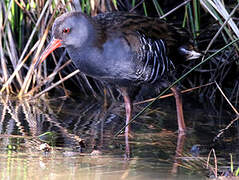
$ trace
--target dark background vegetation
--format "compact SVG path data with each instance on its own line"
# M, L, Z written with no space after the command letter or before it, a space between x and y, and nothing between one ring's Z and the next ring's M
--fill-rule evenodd
M216 2L214 6L207 0L176 1L172 0L93 0L71 0L59 1L58 5L55 0L4 0L0 2L0 57L1 61L0 68L0 83L1 93L11 94L15 97L37 97L48 92L52 92L59 95L68 95L81 94L85 96L104 96L104 84L88 77L83 74L75 72L75 69L64 50L60 49L46 62L38 70L34 70L34 64L40 53L50 39L51 26L55 18L59 15L67 11L79 10L84 12L93 16L103 12L114 11L129 11L148 16L161 17L168 22L172 22L188 29L191 34L194 45L197 50L205 54L205 58L216 52L221 48L234 40L238 38L237 30L238 20L238 8L234 9L238 2L235 0L225 1L225 3L220 1L222 6L219 7ZM234 44L223 50L202 65L196 69L180 82L181 89L187 89L197 87L210 83L214 83L194 91L196 97L200 97L203 102L207 98L216 106L220 104L225 99L219 91L215 83L216 82L234 106L238 104L239 85L238 78L238 42ZM191 69L203 59L185 62L185 65L179 76ZM108 97L117 98L117 92L112 87L106 86ZM227 23L223 26L224 23L234 8L231 20L229 20L234 23ZM73 72L77 75L72 74L73 78L62 79ZM212 38L218 33L215 39ZM233 24L237 26L233 29ZM222 26L222 30L218 32Z

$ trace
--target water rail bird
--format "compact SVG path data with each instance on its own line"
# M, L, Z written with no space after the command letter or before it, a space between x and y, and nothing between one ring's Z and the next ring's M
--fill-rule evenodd
M177 70L177 55L187 59L191 59L198 58L201 54L194 51L190 43L190 39L187 31L161 20L158 18L147 17L125 12L113 12L103 13L96 16L92 17L80 12L69 12L62 15L55 20L52 29L52 39L39 59L36 63L35 68L52 52L57 48L61 47L65 47L70 57L77 68L82 72L91 77L114 85L119 88L124 98L126 113L126 124L131 119L132 113L132 103L129 94L129 90L135 86L145 85L150 84L155 85L168 80L171 72ZM179 92L173 86L172 90L176 100L176 104L178 125L178 130L182 132L186 130L183 114L182 103Z

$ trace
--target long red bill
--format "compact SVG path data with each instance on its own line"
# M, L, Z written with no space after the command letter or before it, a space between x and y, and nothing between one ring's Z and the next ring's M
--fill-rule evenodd
M34 67L36 69L38 65L42 63L47 57L50 53L51 53L56 49L62 46L62 40L58 39L55 39L53 38L44 51L41 55L40 57L37 61Z

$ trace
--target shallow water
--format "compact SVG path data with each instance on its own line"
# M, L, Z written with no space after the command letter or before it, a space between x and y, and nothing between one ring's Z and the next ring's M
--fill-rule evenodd
M114 136L124 124L124 108L122 103L110 103L108 108L104 107L103 102L90 99L85 100L59 99L24 101L18 101L10 100L6 98L1 98L0 109L1 114L0 129L0 173L1 179L138 179L204 179L209 176L213 177L214 160L212 155L210 168L206 168L208 154L213 147L217 156L219 173L228 171L230 160L230 152L233 156L233 161L237 162L238 133L236 123L215 140L216 135L234 118L228 114L232 110L217 111L209 104L203 106L194 99L184 101L185 119L189 130L185 136L177 133L176 115L173 98L162 100L132 123L130 127L130 134L129 141L124 140L126 135L122 134L115 138ZM133 107L135 112L139 112L144 106L138 105ZM51 131L52 136L43 134ZM233 167L237 168L236 162ZM52 146L47 146L46 142Z

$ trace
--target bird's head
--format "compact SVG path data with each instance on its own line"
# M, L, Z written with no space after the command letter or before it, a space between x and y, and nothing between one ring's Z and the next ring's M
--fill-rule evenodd
M80 12L70 12L62 15L55 20L52 29L52 39L38 60L35 65L35 68L46 59L48 55L54 51L56 49L60 47L64 47L69 48L71 47L80 49L84 44L84 43L89 42L91 38L89 34L93 31L92 22L91 23L91 18L84 14Z

